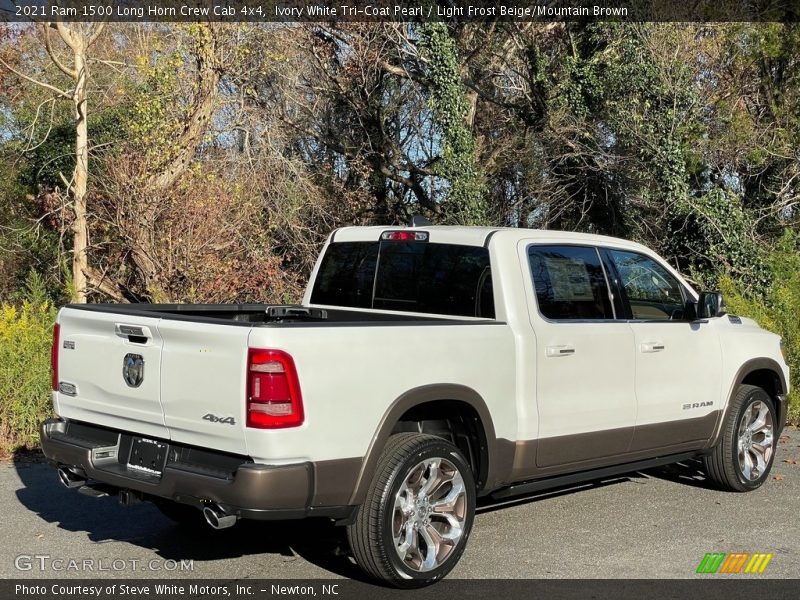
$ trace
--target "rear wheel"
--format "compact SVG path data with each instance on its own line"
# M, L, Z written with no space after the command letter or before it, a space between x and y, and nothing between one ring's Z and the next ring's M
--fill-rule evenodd
M761 388L749 385L743 385L736 391L727 415L720 440L712 453L704 458L706 471L710 478L725 490L744 492L756 489L762 485L768 476L774 460L776 415L773 403L768 394Z
M476 491L471 469L458 448L441 438L424 434L402 433L391 437L379 460L376 474L355 523L348 527L348 540L357 563L368 575L400 587L416 587L429 584L445 576L455 565L464 551L474 518Z

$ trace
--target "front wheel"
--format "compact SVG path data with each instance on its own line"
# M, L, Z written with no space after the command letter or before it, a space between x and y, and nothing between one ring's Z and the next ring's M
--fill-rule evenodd
M474 518L476 493L472 471L460 450L444 439L424 434L402 433L391 437L379 460L375 476L355 523L348 527L348 539L356 562L370 576L399 587L417 587L432 583L445 576L455 565L464 551Z
M761 388L749 385L742 385L736 392L731 403L718 444L704 460L706 472L717 485L726 490L744 492L756 489L762 485L768 476L774 460L776 424L777 420L774 405L768 394Z

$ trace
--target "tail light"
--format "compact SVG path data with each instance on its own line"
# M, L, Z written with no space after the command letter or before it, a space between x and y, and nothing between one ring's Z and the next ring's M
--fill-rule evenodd
M304 420L302 398L296 369L292 356L279 350L249 349L248 356L247 391L247 411L246 422L248 427L265 429L294 427L302 424Z
M58 357L60 340L60 326L57 322L53 327L53 331L51 351L51 386L53 391L57 391L59 387Z

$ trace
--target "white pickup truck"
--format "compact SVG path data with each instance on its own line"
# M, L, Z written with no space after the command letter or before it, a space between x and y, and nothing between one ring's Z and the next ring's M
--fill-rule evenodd
M449 573L465 549L479 496L498 499L697 457L703 458L709 477L725 490L754 490L767 479L786 414L789 376L780 339L749 320L726 314L718 293L699 294L658 255L636 243L602 236L538 230L423 226L341 228L331 235L314 270L302 305L69 305L60 311L53 334L53 401L57 417L42 424L42 447L65 485L91 495L117 494L123 505L148 499L176 521L225 528L242 519L288 519L323 516L345 525L354 558L369 575L398 586L424 585Z

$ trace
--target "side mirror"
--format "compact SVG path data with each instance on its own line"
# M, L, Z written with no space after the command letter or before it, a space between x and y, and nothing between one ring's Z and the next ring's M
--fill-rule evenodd
M722 294L718 292L701 292L697 304L697 317L702 319L707 318L719 317L723 316L727 313Z

